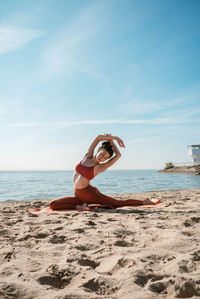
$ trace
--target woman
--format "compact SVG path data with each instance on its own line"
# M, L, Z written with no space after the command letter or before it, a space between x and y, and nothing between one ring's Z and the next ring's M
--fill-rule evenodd
M129 206L149 204L155 204L159 202L154 202L148 199L142 200L129 199L127 200L118 200L100 193L98 189L90 185L90 181L96 176L111 167L121 156L121 154L114 142L115 139L120 147L125 147L123 141L119 137L113 136L109 134L103 135L98 135L91 144L87 152L83 158L76 166L73 179L74 187L74 192L75 196L71 197L72 196L62 197L54 200L50 202L50 208L53 210L69 209L86 210L90 210L87 204L95 204L99 206L103 206L109 208L114 208L122 206ZM94 151L97 145L100 141L106 141L102 143L102 145L97 152L94 156Z

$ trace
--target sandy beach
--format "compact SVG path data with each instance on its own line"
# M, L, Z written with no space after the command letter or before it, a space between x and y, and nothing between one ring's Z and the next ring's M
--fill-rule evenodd
M187 190L155 191L146 193L130 194L118 194L112 195L119 199L136 198L140 199L148 197L160 200L163 204L151 207L123 208L110 210L100 209L88 212L71 211L61 214L49 214L43 213L36 215L28 212L29 208L46 207L50 201L46 199L37 199L33 201L13 202L0 203L0 298L17 298L21 299L42 298L66 299L99 298L132 298L136 299L163 298L200 298L200 189Z

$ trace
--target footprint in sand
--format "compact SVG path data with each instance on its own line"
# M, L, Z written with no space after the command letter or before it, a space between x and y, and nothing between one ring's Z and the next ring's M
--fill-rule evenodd
M62 226L57 226L59 227L56 227L55 226L54 231L60 231L64 229L64 227Z
M161 294L167 294L167 289L170 284L169 281L157 281L152 283L151 283L148 288L151 291L159 294L163 293Z
M16 258L15 253L16 252L12 249L10 248L6 249L5 247L5 251L1 252L0 257L0 262L2 263L6 262L10 262L12 259Z
M48 242L54 244L56 244L65 243L66 239L66 237L61 235L53 235L49 240Z
M34 292L30 291L32 290L25 289L25 287L20 284L15 283L11 282L0 282L0 298L4 299L9 298L35 298Z
M108 218L107 221L114 222L118 221L118 219L112 218Z
M99 262L97 262L87 258L80 258L82 259L78 259L78 264L82 266L88 266L94 269L98 266L99 266Z
M189 272L188 269L188 265L189 261L187 260L181 260L179 263L178 261L179 271L183 273L188 273Z
M16 241L21 241L19 242L23 241L26 241L32 238L32 235L28 233L26 234L21 233L17 238Z
M115 293L119 288L116 283L113 282L113 279L111 279L100 277L96 277L98 278L93 278L89 280L82 285L86 290L90 292L95 293L98 295L111 295Z
M200 217L192 217L191 220L195 223L200 223Z
M138 269L134 275L135 278L134 281L136 284L144 288L144 287L148 286L148 289L153 292L159 294L167 294L167 288L174 282L170 279L164 280L162 279L170 277L167 275L161 275L155 274L151 271L150 270Z
M149 279L148 274L147 275L146 271L142 270L137 270L135 274L134 275L135 277L134 282L138 285L142 287L144 287L147 283Z
M11 214L9 213L13 214L16 213L15 209L7 208L3 208L1 212L4 214L4 213L7 214Z
M128 258L124 258L124 257L120 255L116 255L116 256L107 257L102 259L100 262L99 266L95 269L98 273L112 275L113 273L117 273L124 272L124 270L132 267L135 265L135 261L132 259Z
M77 248L75 249L82 251L86 251L91 249L90 246L85 245L87 246L83 245L79 245L74 247Z
M134 231L122 229L117 229L114 233L116 236L122 238L120 237L127 236L133 236L134 235Z
M6 229L5 230L2 226L2 229L0 226L0 236L3 237L4 237L5 235L6 239L9 234L10 230Z
M200 296L200 289L197 283L191 279L185 278L178 278L174 287L174 294L176 298L190 298L194 296Z
M33 237L37 239L43 239L47 238L50 234L50 232L46 231L48 232L39 232L35 233Z
M114 232L115 236L121 240L117 240L113 243L115 246L124 247L131 247L133 246L133 242L129 242L125 240L125 237L128 236L133 236L134 234L134 232L130 230L119 229ZM133 239L132 241L134 241Z
M125 247L131 247L134 245L131 243L129 243L124 240L118 240L114 242L114 246Z
M192 257L193 262L194 261L198 261L199 263L200 259L200 250L197 250L199 251L195 251L192 255L191 253Z
M87 225L92 226L96 226L96 223L94 221L90 220L87 222Z
M66 287L70 282L71 278L67 277L61 277L63 278L57 277L53 277L46 275L40 277L36 280L42 285L48 285L53 287L57 289L62 289Z
M48 285L53 287L57 289L62 289L66 287L70 282L72 278L73 274L69 269L59 269L58 265L56 264L52 264L54 265L50 265L46 270L46 272L49 274L44 273L43 275L36 279L39 284L44 285Z
M84 233L86 231L82 228L78 228L73 230L75 232L81 233Z
M200 223L200 217L191 217L190 219L186 219L184 222L184 226L187 227L195 225L196 223Z
M11 220L6 223L7 226L12 226L20 222L23 222L22 218L20 217L14 220Z
M138 269L134 275L135 277L135 283L143 287L146 285L149 280L152 282L159 281L163 279L165 277L169 277L166 275L154 274L152 269L151 268L149 269Z
M195 234L187 231L181 231L182 234L187 237L190 237L194 235Z

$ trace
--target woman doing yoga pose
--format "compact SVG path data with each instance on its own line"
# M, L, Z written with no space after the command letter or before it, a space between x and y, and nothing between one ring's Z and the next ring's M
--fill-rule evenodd
M103 135L98 135L91 144L87 152L83 158L76 166L73 178L74 188L74 196L68 196L55 199L50 202L50 208L53 210L69 209L86 210L90 210L87 204L97 204L98 206L102 206L110 208L114 208L123 206L127 206L157 204L149 199L141 200L132 199L122 200L118 200L106 195L102 194L97 188L90 185L90 181L96 176L111 167L121 156L121 154L114 142L115 139L120 147L125 147L123 141L119 137L113 136L109 134ZM94 155L94 151L97 145L100 141L104 141L97 151L96 155Z

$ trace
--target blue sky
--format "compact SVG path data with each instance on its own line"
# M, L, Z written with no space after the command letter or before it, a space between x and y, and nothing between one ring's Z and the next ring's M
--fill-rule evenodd
M0 170L56 170L73 169L75 164L80 160L91 142L98 134L109 133L120 137L125 141L126 149L121 149L122 157L112 169L160 169L168 161L176 162L191 161L187 153L187 145L200 143L200 21L199 17L200 1L172 0L142 0L90 0L38 0L29 0L0 1L0 127L1 145Z

